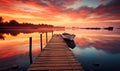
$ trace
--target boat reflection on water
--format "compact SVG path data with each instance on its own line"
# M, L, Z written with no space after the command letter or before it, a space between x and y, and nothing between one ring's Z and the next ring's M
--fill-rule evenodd
M74 49L76 45L73 39L74 39L75 35L74 34L64 33L63 32L62 36L64 40L68 46L69 47L73 49L73 47Z
M73 49L77 46L76 45L74 41L75 40L71 40L65 39L64 40L69 47Z

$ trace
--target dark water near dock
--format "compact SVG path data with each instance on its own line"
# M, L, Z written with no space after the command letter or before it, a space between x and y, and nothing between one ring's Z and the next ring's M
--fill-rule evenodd
M75 55L77 58L80 63L81 61L81 63L83 66L85 71L120 71L120 60L119 62L120 58L120 31L118 30L114 30L116 31L91 31L91 34L89 34L88 30L87 33L78 33L75 39L76 44L77 46L72 50ZM93 32L95 33L92 33Z
M65 31L67 32L76 34L76 38L74 39L76 44L76 47L73 49L71 49L77 58L83 66L83 67L85 70L86 71L120 71L120 35L120 30L109 31L105 30L87 30L83 29L79 30L75 30L67 29L69 30L61 31L54 31L55 34L59 34L65 32ZM18 65L18 68L16 69L13 70L15 71L24 71L28 68L30 63L29 60L29 37L33 37L33 59L35 59L40 52L40 32L28 33L22 33L22 32L16 35L13 35L4 33L0 33L0 68L6 67L12 70L13 65ZM45 33L43 33L43 48L46 44ZM48 33L49 40L51 37L51 33ZM100 64L97 66L95 66L95 64Z

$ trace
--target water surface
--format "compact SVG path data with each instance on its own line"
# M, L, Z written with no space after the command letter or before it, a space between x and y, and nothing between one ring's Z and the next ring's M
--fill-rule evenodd
M72 50L75 55L80 63L82 64L85 71L120 71L120 60L119 62L120 58L120 31L118 30L111 31L101 30L99 31L98 29L97 31L93 30L94 31L90 30L86 31L84 29L84 33L83 33L82 29L81 31L77 31L76 37L75 39L76 47L73 49ZM76 32L75 29L74 32ZM70 32L72 32L71 30ZM95 65L96 64L98 65Z
M76 47L73 49L71 49L78 60L82 65L85 71L120 71L120 51L120 30L109 31L107 30L91 30L79 29L75 30L69 29L64 30L66 31L54 31L54 33L59 34L64 32L68 32L71 33L76 34L76 38L74 40L76 44ZM33 41L33 46L32 44L33 50L33 61L41 51L40 50L40 33L43 33L43 46L47 45L46 44L46 38L45 33L41 32L37 32L25 33L27 32L22 33L22 32L18 34L18 33L15 32L11 34L12 33L2 33L4 32L0 33L0 68L2 67L6 67L11 68L13 64L14 65L19 65L19 68L14 70L19 71L24 71L28 68L30 63L29 60L29 37L32 37ZM52 34L50 33L48 33L48 36L50 40ZM99 66L94 66L94 64L99 64Z

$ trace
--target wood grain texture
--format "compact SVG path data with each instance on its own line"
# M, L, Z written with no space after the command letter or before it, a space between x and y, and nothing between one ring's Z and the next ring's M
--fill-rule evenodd
M43 50L38 56L33 63L33 65L32 63L28 69L28 71L84 71L81 65L76 59L72 52L67 45L61 36L62 35L55 34L51 39Z

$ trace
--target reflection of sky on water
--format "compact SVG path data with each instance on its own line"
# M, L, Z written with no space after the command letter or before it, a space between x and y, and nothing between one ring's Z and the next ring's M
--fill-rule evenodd
M11 68L13 64L14 65L18 65L20 67L16 70L14 71L26 71L26 70L28 67L30 63L29 58L29 37L32 37L32 41L33 45L32 43L33 60L34 60L41 51L40 50L40 35L39 33L23 34L22 33L16 36L12 36L8 34L2 34L5 36L5 40L0 40L0 68L2 67L6 67ZM45 36L46 37L44 33L43 36L43 48L46 44L46 40ZM51 33L48 33L48 39L52 38L51 37Z
M89 38L91 37L85 38L81 37L83 38L76 38L75 40L77 45L81 48L90 48L88 47L92 46L99 50L102 50L109 53L120 53L120 47L119 49L120 43L120 38L118 37L119 38L114 37L116 38L112 37L107 38L109 37L104 37L100 38L102 37L98 37L94 38L96 37L92 38L93 37Z
M71 51L73 51L73 52L76 56L78 60L82 63L85 70L86 71L120 71L120 60L119 62L120 58L120 37L103 37L98 36L94 37L90 36L85 37L87 36L82 37L84 36L80 37L79 36L75 38L75 40L77 47ZM93 63L94 64L94 63L98 63L101 65L98 67L94 67Z
M120 60L120 37L119 35L120 31L114 31L116 32L110 31L105 31L103 32L102 30L98 31L94 30L72 30L68 29L70 30L64 30L67 32L76 34L75 42L76 42L77 47L72 50L74 54L75 54L78 60L82 63L85 70L88 71L117 71L117 69L119 69L120 63L118 60ZM4 67L9 66L16 64L20 65L19 69L16 71L24 71L29 65L29 57L28 53L29 49L29 37L33 37L33 55L34 59L40 52L40 33L34 32L36 33L31 33L25 34L21 33L15 36L13 36L9 34L0 34L0 38L3 38L0 41L0 67ZM45 34L43 34L43 48L46 44ZM100 63L100 65L99 67L95 67L91 64L96 63L94 62ZM64 32L65 31L55 31L54 33L60 34ZM49 39L51 38L51 33L48 33Z
M13 56L1 59L0 60L0 67L6 67L11 68L13 64L14 65L18 65L20 67L16 70L19 71L25 71L26 69L29 65L29 55L26 53L22 54L16 55Z

